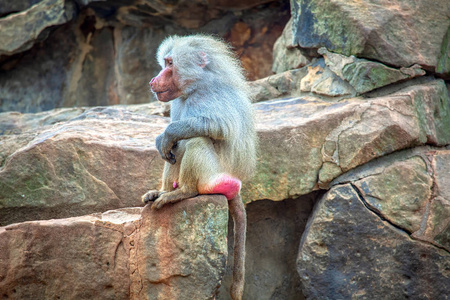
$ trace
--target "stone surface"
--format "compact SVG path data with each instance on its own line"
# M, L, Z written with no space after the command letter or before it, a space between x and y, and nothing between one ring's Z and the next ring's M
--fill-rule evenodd
M357 94L354 88L347 82L343 80L329 69L325 64L324 59L319 59L319 60L307 66L308 72L306 76L301 79L300 86L300 92L311 92L320 95L332 97L348 96L345 98L349 98Z
M305 55L301 49L297 48L293 45L292 26L292 18L286 25L281 35L277 40L274 45L273 52L273 60L272 71L278 74L292 69L296 69L304 66L308 64L310 60L309 56Z
M19 135L5 135L0 137L1 168L0 173L0 225L29 220L66 217L104 211L108 209L140 205L140 197L146 190L159 188L163 163L154 145L154 138L168 125L167 118L142 115L118 108L100 108L89 110L67 122L63 122L38 130L34 128Z
M97 298L108 299L128 299L130 282L130 266L128 260L130 244L129 234L136 230L140 216L140 208L135 208L103 215L95 215L74 218L20 223L0 228L0 289L3 298L18 299L93 299Z
M431 243L437 246L450 251L450 200L450 191L447 187L448 178L450 173L449 165L450 151L443 148L436 148L428 146L424 146L397 152L376 160L354 169L335 179L330 185L334 185L351 182L365 202L367 207L395 226L402 229L416 239Z
M328 184L339 175L374 159L399 150L424 144L445 145L450 142L450 111L448 95L443 81L430 81L424 84L408 87L388 96L367 99L355 98L334 103L321 101L316 98L306 97L264 102L255 104L258 119L257 128L259 133L261 148L257 171L251 185L243 190L244 199L265 199L280 200L308 193L319 188L328 188Z
M273 45L289 18L289 1L222 1L218 2L192 1L179 1L170 4L157 1L135 1L128 3L121 1L77 1L78 9L72 15L70 8L75 3L71 0L45 0L19 13L0 15L0 21L4 42L0 47L0 111L38 112L61 107L71 107L145 103L156 100L149 91L148 82L161 70L154 57L157 47L164 38L172 33L182 35L198 32L214 34L231 42L251 80L271 75L272 58L271 53ZM27 7L29 2L21 1L23 7ZM41 18L38 12L50 15ZM8 6L4 9L10 11L15 8ZM48 9L49 2L55 4ZM60 12L60 19L54 14ZM185 16L177 18L177 13Z
M443 299L450 294L449 276L450 260L449 252L426 243L414 240L406 233L366 208L364 200L360 198L356 189L349 183L332 188L318 203L301 241L297 263L297 268L302 280L302 288L307 299L347 299L357 296L362 298L385 299L387 294L390 299Z
M15 299L58 299L186 299L190 297L194 299L212 299L217 291L225 267L227 251L226 239L228 218L228 206L224 196L203 196L186 200L157 211L146 208L130 208L74 218L19 223L0 228L0 288L3 297Z
M248 223L247 237L246 274L246 282L243 299L256 299L260 300L281 299L302 300L304 298L300 289L300 279L296 270L295 265L300 239L317 198L321 197L324 192L315 192L296 198L277 202L266 200L249 203L246 207ZM232 273L231 262L233 258L233 237L232 225L230 221L228 233L228 250L229 256L226 271L219 294L216 299L221 300L231 299L228 292L231 284Z
M200 196L195 198L185 200L173 205L169 205L158 211L151 210L149 206L145 207L142 213L143 218L140 229L134 237L135 243L134 250L130 254L131 260L130 265L132 272L131 299L213 299L218 289L225 270L227 255L228 202L224 196Z
M331 51L343 54L347 56L354 55L361 58L366 58L382 62L395 67L408 67L417 64L429 71L449 76L449 41L449 31L450 21L448 17L450 10L450 3L446 0L397 1L395 4L387 0L377 1L366 0L362 1L299 0L292 1L292 10L294 43L306 48L319 48L324 46Z
M378 62L371 61L364 59L358 59L354 56L348 57L342 55L329 52L325 48L321 48L318 52L324 56L326 65L331 71L350 84L359 95L373 90L382 87L404 80L410 79L416 77L425 75L425 71L423 70L417 65L407 68L395 69Z
M106 108L58 110L33 116L14 113L4 113L6 121L0 122L4 135L0 137L0 225L29 220L68 217L117 208L138 205L142 195L147 189L159 189L163 163L154 146L154 139L168 125L168 118L157 116L166 113L164 106L153 108L138 105L133 113L125 107L118 106ZM343 173L377 158L399 150L424 144L439 145L449 144L450 138L448 129L450 121L448 94L443 81L430 80L426 83L409 87L389 96L368 99L356 98L335 103L307 97L262 102L255 104L258 133L260 138L259 162L253 179L243 184L242 196L246 203L262 199L281 200L307 194L320 188L327 188L332 180ZM153 112L157 115L143 115Z
M291 96L298 96L300 93L299 88L301 80L306 74L307 70L305 67L301 69L293 70L288 71L251 82L249 82L251 97L253 102L259 102L279 98Z
M64 0L43 0L21 13L12 14L4 18L0 18L0 26L2 29L0 32L0 39L2 42L0 46L0 57L3 55L10 55L22 52L31 48L33 44L45 38L48 34L47 28L63 24L71 20L75 14L73 2Z

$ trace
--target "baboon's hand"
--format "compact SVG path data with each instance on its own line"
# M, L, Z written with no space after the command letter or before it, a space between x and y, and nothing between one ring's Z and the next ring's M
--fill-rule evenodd
M158 150L162 158L171 164L175 164L176 162L175 156L172 151L171 151L175 143L175 141L165 132L157 136L155 143Z
M157 199L162 193L160 191L156 190L150 190L141 197L143 203L144 202L146 204L151 201L153 201Z

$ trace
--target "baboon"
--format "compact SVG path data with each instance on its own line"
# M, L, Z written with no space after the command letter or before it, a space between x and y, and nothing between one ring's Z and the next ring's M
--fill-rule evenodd
M241 181L253 174L256 161L255 151L257 142L254 126L253 113L243 69L231 50L229 45L217 38L205 35L195 35L183 37L175 36L166 38L159 47L157 53L157 59L163 70L150 82L151 89L159 101L166 102L171 101L171 122L162 134L156 138L156 146L162 157L166 161L162 179L161 191L151 190L141 197L144 202L154 201L151 208L158 209L168 203L172 203L202 194L224 194L229 201L229 210L234 222L234 255L233 280L230 292L232 299L241 299L244 287L245 264L246 212L240 195Z

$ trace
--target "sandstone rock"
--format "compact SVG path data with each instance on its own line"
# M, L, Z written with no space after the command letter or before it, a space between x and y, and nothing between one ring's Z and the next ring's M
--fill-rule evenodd
M352 96L356 96L356 92L354 88L349 83L345 81L340 78L327 67L325 66L323 58L318 60L318 61L308 66L308 74L301 80L300 87L300 92L312 92L316 94L325 96L334 97L347 96L347 98Z
M417 64L429 71L449 76L449 29L450 21L447 16L450 11L450 3L445 0L435 1L429 0L392 2L386 0L380 1L340 1L318 0L309 1L297 0L292 2L292 10L294 43L306 48L319 48L324 46L331 51L343 54L347 56L354 55L358 57L372 59L395 67L408 67Z
M75 1L78 8L74 14L69 14L69 9L74 2L67 0L44 0L24 11L6 16L0 15L0 23L7 27L1 32L8 35L0 49L0 111L38 112L61 107L72 107L145 103L156 100L149 91L148 82L161 70L154 58L157 47L164 38L171 34L183 35L198 32L214 34L229 39L240 57L250 79L257 79L271 74L271 53L273 45L289 18L289 7L287 1L250 1L230 2L180 1L174 4L163 4L159 1L145 1L126 3L122 1ZM62 14L58 24L52 19L46 21L32 14L48 3L58 3L45 11L48 14L56 10ZM178 25L176 21L198 23L196 29L190 29ZM22 32L27 41L24 47L14 46L23 39L16 31ZM38 29L51 21L55 23L51 28ZM16 55L3 51L2 47L6 49L15 49ZM16 9L27 7L28 2L21 0L22 5ZM30 28L24 29L20 22L28 24ZM9 3L5 9L9 11L14 9ZM178 19L175 11L184 16ZM239 36L247 31L251 34ZM41 33L36 37L35 31ZM247 29L241 32L242 26Z
M431 81L425 84L409 87L389 96L367 99L356 98L342 101L337 103L321 101L316 98L306 97L271 101L255 104L261 148L257 171L251 185L244 185L243 195L246 202L252 199L263 199L280 200L308 193L319 188L328 188L328 184L339 175L374 159L402 149L424 144L445 145L449 143L450 114L448 93L442 81Z
M438 299L450 294L450 287L448 283L448 270L450 266L450 256L447 251L423 242L412 240L409 235L366 208L364 201L359 195L357 190L348 183L331 189L316 206L301 241L297 263L297 269L301 278L303 291L308 299L329 299L357 297L375 299L385 299L387 295L391 299L415 298Z
M301 69L291 70L278 74L274 75L258 80L249 83L251 96L253 102L258 102L280 98L290 96L295 96L299 94L299 88L301 80L306 74L307 69L303 68Z
M246 250L246 281L243 299L256 299L260 300L279 299L304 299L300 287L300 279L296 270L295 265L300 239L317 198L322 196L323 192L319 191L297 198L276 202L268 200L263 200L251 203L246 206L248 224ZM229 256L226 270L217 300L226 300L231 299L228 292L231 284L232 272L233 246L231 242L233 238L233 230L230 222L228 237L228 250Z
M184 299L191 297L195 299L212 299L217 291L225 267L227 250L226 243L228 216L227 200L222 196L202 196L186 200L158 211L152 211L148 206L144 208L130 208L92 215L74 218L20 223L0 228L0 288L3 296L15 299L47 298L76 299Z
M318 52L324 56L326 65L330 68L331 71L350 84L355 89L358 94L362 94L393 83L412 78L425 75L425 72L417 65L415 65L410 68L405 68L397 69L389 67L381 63L371 61L364 59L358 59L354 56L350 57L329 52L325 48L321 48Z
M64 0L43 0L21 13L12 14L4 18L0 19L0 26L2 29L0 32L0 39L2 42L0 46L0 55L10 55L30 49L36 42L45 38L48 34L47 28L65 23L71 20L75 14L73 2Z
M168 124L168 118L131 113L120 107L91 109L68 121L15 135L5 135L1 137L0 150L2 162L0 173L0 210L1 224L31 220L73 216L115 208L138 205L141 196L146 190L159 188L163 162L154 146L154 139ZM339 175L374 159L399 150L423 144L444 145L449 143L450 111L447 91L442 81L437 80L406 88L390 96L367 99L356 98L335 103L323 101L310 97L287 99L255 104L257 123L261 147L257 172L251 182L244 183L242 192L244 201L249 202L261 199L281 200L305 194L320 188L328 188L329 183ZM51 124L64 116L64 111L57 111L53 117L43 118L42 124Z
M293 45L292 26L292 17L285 27L281 35L277 40L274 45L273 52L273 60L272 71L275 73L281 73L292 69L296 69L307 65L311 60L303 54L302 50L297 48Z
M0 0L0 15L3 16L13 13L23 11L29 8L33 5L38 3L42 1L43 0L18 0L14 1L6 0Z
M97 298L108 299L128 299L130 282L130 270L129 257L132 238L128 237L139 227L140 208L118 211L103 216L99 214L74 218L20 223L0 228L0 288L3 297L14 299L93 299Z
M445 249L450 250L449 228L450 224L450 191L444 182L448 182L450 150L428 147L419 147L398 152L384 157L354 169L340 176L331 183L333 185L351 182L368 207L390 223L403 230L416 239L431 243Z
M224 196L201 196L185 200L158 211L152 211L148 205L143 210L143 219L140 230L135 233L135 252L129 253L132 258L130 265L135 268L137 274L132 274L131 297L137 299L213 299L220 285L225 269L227 254L228 203Z
M140 205L140 197L146 190L159 188L163 162L154 146L154 138L165 129L168 123L166 118L134 114L119 108L100 108L90 110L68 122L57 123L52 127L26 132L17 136L8 135L0 137L0 152L2 156L0 175L0 224L5 225L14 222L74 216L116 208Z

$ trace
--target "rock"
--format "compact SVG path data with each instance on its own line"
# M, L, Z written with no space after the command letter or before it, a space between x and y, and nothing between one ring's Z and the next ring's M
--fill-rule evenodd
M9 14L18 12L26 10L32 6L42 1L43 0L17 0L13 1L7 0L0 0L0 15L3 16L9 15Z
M371 61L364 59L358 59L354 56L350 57L329 52L325 48L321 48L318 52L323 55L325 59L325 63L330 69L334 73L347 82L356 90L357 94L362 94L373 90L382 87L404 80L411 79L416 77L425 75L425 71L421 69L419 65L415 65L410 68L405 68L397 69L389 67L381 63Z
M47 298L74 299L100 298L105 299L128 299L130 282L130 269L129 258L131 245L133 238L128 236L139 228L140 208L112 212L104 215L99 214L74 218L20 223L0 228L0 288L3 297L15 299L43 299Z
M251 199L269 199L277 201L308 193L319 188L327 189L334 178L356 167L393 152L420 145L447 145L450 140L450 123L449 98L443 81L433 81L409 87L388 96L367 99L355 98L341 101L336 103L322 101L316 98L306 97L263 102L255 104L257 120L257 129L259 133L261 149L257 171L251 184L244 184L243 194L245 202Z
M136 256L131 263L137 274L132 274L132 280L131 293L132 297L139 299L213 299L218 289L225 270L227 251L228 204L224 196L201 196L185 200L158 211L152 211L148 205L143 211L143 218L141 229L136 233L135 254L131 252L130 257Z
M308 74L301 80L300 87L300 92L312 92L319 95L327 96L332 97L336 97L347 96L347 98L351 97L356 95L355 89L347 82L340 78L327 67L325 66L323 58L317 61L308 66Z
M4 226L14 222L74 216L116 208L140 205L140 197L146 190L159 188L163 163L154 145L155 138L168 124L167 118L135 114L119 108L99 108L87 111L76 118L40 130L35 128L16 136L7 135L0 137L1 168L0 177L0 224Z
M253 102L259 102L279 98L291 96L295 96L299 94L299 88L301 79L306 75L306 68L291 70L278 74L274 75L258 80L249 83L251 97Z
M304 299L300 287L300 279L296 270L295 265L300 239L317 198L322 196L324 192L315 192L295 199L289 199L278 202L263 200L251 203L246 206L248 224L246 250L246 281L243 299L256 299L260 300L279 299ZM217 300L231 299L228 292L231 284L232 273L233 247L233 229L230 221L228 233L228 250L229 256L226 270Z
M103 106L119 104L135 104L156 101L149 89L148 82L161 70L155 59L156 49L164 38L171 34L184 35L197 32L213 34L231 41L250 78L255 79L271 75L271 53L274 42L280 34L289 18L289 1L255 1L227 2L184 1L164 5L159 1L140 1L136 2L84 0L76 2L77 10L71 9L75 2L68 0L43 0L26 10L5 16L0 14L0 26L5 29L0 34L3 43L0 47L0 111L38 112L62 107ZM16 9L28 7L29 3L24 0L20 0ZM4 9L10 11L15 8L9 3ZM41 19L38 13L43 11L47 16Z
M163 162L154 146L154 139L168 124L168 118L131 113L122 107L110 107L84 111L80 116L74 117L75 111L61 110L48 114L44 114L30 123L16 114L7 114L18 118L6 123L8 132L21 132L0 137L0 191L0 225L23 221L74 216L117 208L138 205L141 196L146 190L159 188ZM255 103L257 123L261 148L256 174L250 182L244 182L242 193L245 203L262 199L281 200L306 194L320 188L328 188L330 182L341 174L381 156L410 147L427 144L439 146L449 144L450 138L449 126L450 118L448 95L444 83L439 80L431 80L423 84L409 87L389 96L368 99L356 98L335 103L309 97ZM25 131L34 122L46 126ZM72 118L65 122L61 122L65 116Z
M194 299L212 299L217 291L225 267L227 251L226 241L228 217L228 206L224 196L202 196L183 201L158 211L151 210L148 206L144 208L130 208L74 218L20 223L0 228L0 287L3 297L22 299L33 298L89 299L183 299L190 297Z
M305 56L301 49L296 48L293 44L292 27L292 17L285 27L281 35L277 40L274 45L273 52L273 60L272 71L275 73L282 73L289 70L294 69L300 68L310 63L310 59L306 56Z
M359 196L358 191L350 183L333 187L317 204L300 243L297 267L301 279L303 291L307 299L346 299L357 296L362 298L383 299L388 295L392 299L412 298L441 299L443 295L449 295L448 272L450 265L450 256L447 251L421 241L414 240L405 232L366 208L364 199Z
M0 32L0 39L2 42L0 46L0 55L10 55L22 52L29 49L38 41L45 39L49 32L45 29L65 23L72 19L75 13L73 3L65 0L43 0L21 13L12 14L4 18L0 19L0 26L2 29Z
M449 76L450 50L448 37L450 22L448 15L450 11L450 3L446 0L434 1L430 0L410 1L399 1L394 4L388 0L378 1L359 1L355 2L341 1L315 0L311 1L297 0L292 2L292 11L294 43L304 48L316 48L325 47L331 51L348 56L353 55L362 58L372 59L391 66L400 67L408 67L417 64L426 70L440 74L444 76Z
M424 241L445 249L450 250L449 228L450 224L450 191L444 183L448 181L449 168L450 150L428 147L417 147L392 154L368 163L352 170L335 179L330 185L334 185L351 182L368 207L377 214L395 226L402 229L416 239Z

